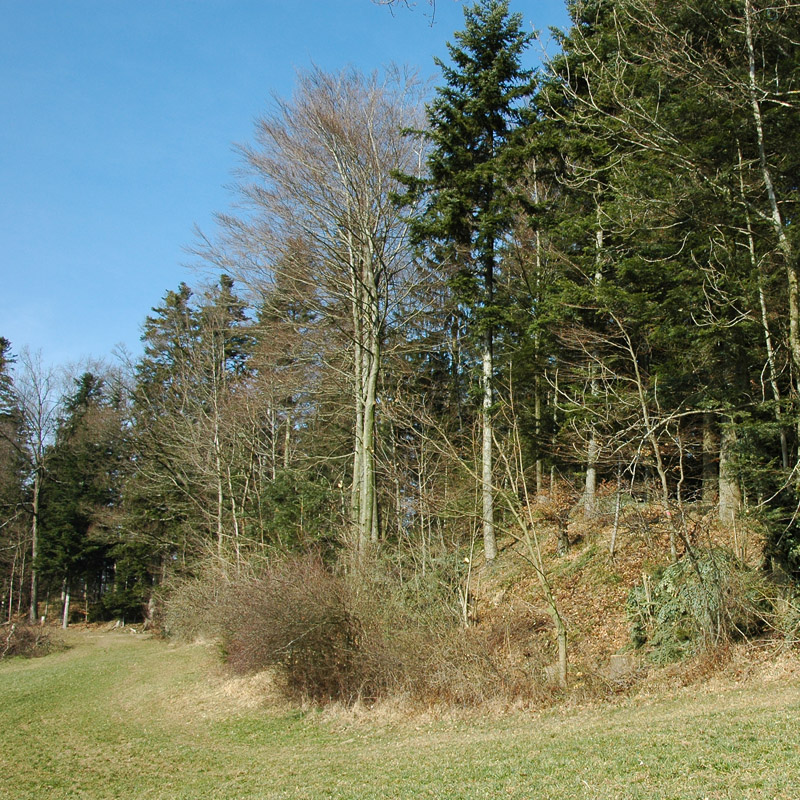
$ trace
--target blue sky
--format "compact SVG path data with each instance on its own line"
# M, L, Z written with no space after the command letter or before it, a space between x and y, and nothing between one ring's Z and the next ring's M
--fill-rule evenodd
M0 0L0 334L11 340L14 350L41 350L45 362L59 364L109 356L118 343L137 355L142 322L168 289L200 280L187 266L195 226L214 236L213 213L228 209L234 197L228 188L238 162L232 145L250 141L254 120L268 109L272 95L290 96L296 72L313 64L330 71L352 64L367 72L393 62L416 67L422 77L437 76L432 56L447 57L445 44L464 23L460 0L437 0L433 18L427 0L418 0L415 8L390 10L365 0ZM521 12L528 26L540 30L568 24L563 0L511 0L512 10Z

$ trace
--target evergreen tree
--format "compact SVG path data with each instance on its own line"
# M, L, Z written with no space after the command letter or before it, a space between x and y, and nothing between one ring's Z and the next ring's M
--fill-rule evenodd
M197 303L186 284L166 294L164 303L145 321L144 356L136 367L136 384L133 394L134 437L137 454L134 473L126 486L127 525L137 537L147 537L160 552L192 557L211 545L221 557L229 546L239 557L250 519L259 526L258 515L251 512L267 467L262 453L264 425L255 386L257 382L250 359L255 340L242 302L235 294L232 281L223 275L218 285L208 289ZM248 538L260 538L258 528Z
M125 487L126 526L132 536L147 542L153 551L187 553L199 513L193 500L198 490L192 465L182 448L183 442L192 440L191 429L197 384L191 362L198 343L198 322L196 313L191 305L192 291L183 282L176 291L168 291L161 306L155 307L145 322L143 331L144 355L135 368L132 413L135 467Z
M428 127L424 133L430 143L426 176L419 178L406 177L407 199L422 200L423 210L415 224L416 242L427 246L430 259L451 276L452 285L479 348L481 365L482 427L482 511L485 557L490 564L496 556L493 493L493 414L495 371L495 334L502 312L496 302L495 283L503 242L512 225L517 199L513 190L515 172L521 167L523 156L522 131L535 85L533 72L522 67L522 57L533 36L522 30L522 15L510 13L506 0L482 0L464 9L465 29L455 34L456 45L447 44L452 66L436 58L445 82L427 108Z
M44 577L63 587L65 600L63 622L68 624L70 596L81 588L87 603L100 601L102 594L114 584L113 563L109 553L110 532L114 527L113 516L120 503L124 436L119 410L111 404L104 379L87 371L75 381L75 391L65 399L55 438L48 455L48 480L43 489L41 505L42 533L38 564Z
M796 153L784 139L797 112L791 89L797 84L796 49L787 45L797 24L797 10L788 4L726 3L651 3L644 0L571 2L574 25L563 41L564 53L555 63L564 106L558 117L572 141L570 203L596 179L603 184L597 208L603 220L603 291L599 295L587 284L593 248L576 246L577 238L565 237L563 251L582 276L565 296L567 307L583 309L579 322L586 334L613 344L603 327L611 312L637 375L611 368L617 387L634 378L643 389L639 430L648 430L665 500L703 482L703 495L719 494L720 518L729 523L741 503L731 460L746 429L764 451L747 455L752 468L760 459L775 480L768 490L762 479L750 492L778 497L789 461L784 399L795 390L786 378L797 347L796 259L787 221L796 193ZM630 426L612 414L609 435L618 438ZM751 388L761 383L771 402L757 402ZM784 300L776 293L782 269L786 275ZM585 214L570 215L569 224L593 217L588 207ZM616 395L613 411L626 407L624 397ZM599 149L609 156L604 162L594 162ZM776 323L780 315L790 323L785 327Z
M0 586L2 590L0 605L4 613L1 618L9 618L21 604L24 579L23 568L27 543L27 534L25 508L25 482L27 478L23 424L20 410L17 405L11 368L15 360L11 352L11 344L6 338L0 336L0 571Z

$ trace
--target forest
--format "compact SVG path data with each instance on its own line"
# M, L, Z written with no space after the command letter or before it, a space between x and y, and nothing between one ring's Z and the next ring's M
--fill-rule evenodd
M279 669L289 695L322 701L372 699L396 692L466 704L499 694L523 698L547 681L563 689L578 679L573 644L588 636L569 597L592 592L601 572L627 625L624 644L671 661L753 635L800 640L800 608L794 594L800 571L800 237L793 222L800 196L800 8L790 0L569 0L570 28L556 33L559 50L534 71L522 66L537 40L506 0L476 0L439 60L439 84L429 91L406 69L301 73L292 96L273 102L238 153L237 201L192 247L208 281L170 288L142 324L142 355L125 363L99 363L64 378L19 344L0 339L0 637L8 650L11 624L111 620L142 623L174 636L214 635L234 669ZM619 566L634 545L647 549L629 575ZM576 554L601 566L581 577Z

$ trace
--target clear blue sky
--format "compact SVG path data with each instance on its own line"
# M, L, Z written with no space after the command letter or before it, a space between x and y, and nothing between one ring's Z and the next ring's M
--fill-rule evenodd
M227 186L238 163L231 145L251 140L254 119L268 109L271 95L290 96L296 71L314 64L330 71L351 64L367 72L392 62L416 67L422 77L437 76L432 56L447 57L445 44L464 23L460 0L437 0L433 21L427 0L418 0L414 9L380 7L367 0L0 0L0 334L11 340L14 352L25 346L41 351L45 362L59 364L109 356L118 343L137 355L142 322L153 306L182 280L192 285L199 280L186 266L195 224L213 236L213 213L226 210L233 199ZM543 31L568 24L563 0L511 0L512 10L521 12L530 27Z

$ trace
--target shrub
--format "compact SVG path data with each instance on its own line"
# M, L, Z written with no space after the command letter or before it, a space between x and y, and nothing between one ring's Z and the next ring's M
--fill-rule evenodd
M626 607L634 645L640 647L646 644L651 647L653 660L662 663L678 659L699 649L754 634L762 628L768 608L766 585L762 577L754 570L746 566L727 550L715 548L694 551L694 558L688 556L644 579L643 584L631 590Z
M182 638L216 637L229 666L238 673L272 669L287 698L324 704L333 701L350 704L358 700L369 702L394 694L415 702L475 705L488 699L506 701L528 698L540 688L544 660L529 657L536 650L534 625L511 631L507 626L463 629L456 594L458 583L439 571L403 580L397 565L377 557L363 560L343 573L317 555L294 555L239 576L210 561L195 579L185 581L172 591L166 602L166 630Z
M353 613L350 593L345 581L329 571L318 557L308 555L289 559L270 567L265 574L232 587L223 605L227 622L222 639L226 659L233 669L240 672L261 670L267 667L276 667L288 695L320 701L335 699L351 701L365 692L371 692L360 655L363 637L360 621Z
M163 633L167 636L186 641L194 641L202 639L220 639L228 626L226 617L233 588L239 580L243 580L232 565L216 558L210 558L197 564L191 577L174 578L170 584L160 587L156 594L156 605L161 607L159 614Z
M38 625L14 624L5 624L0 627L0 659L16 656L29 657L38 657L46 655L54 650L54 645L51 639L44 629Z
M770 627L782 638L786 645L792 647L800 644L800 599L795 593L784 590L778 594L773 604L772 612L769 618Z

